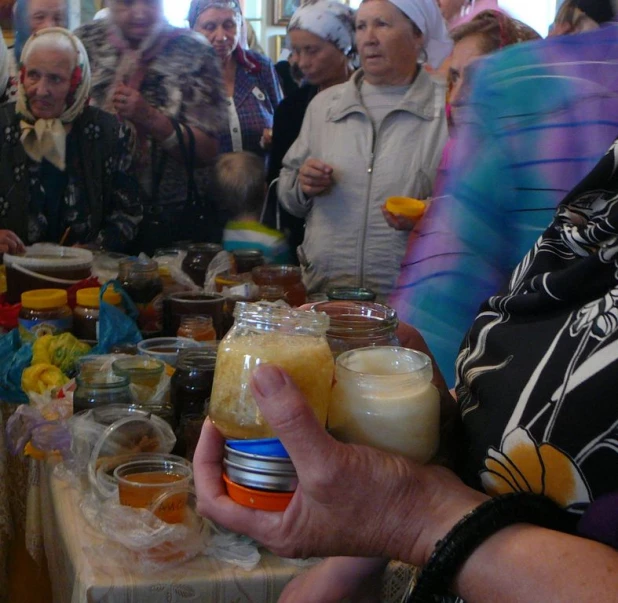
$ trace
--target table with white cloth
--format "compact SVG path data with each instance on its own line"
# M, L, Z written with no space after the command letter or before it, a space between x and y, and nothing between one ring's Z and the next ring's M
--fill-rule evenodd
M304 569L291 562L280 558L264 550L259 565L251 571L246 571L237 566L206 556L200 556L179 566L166 569L154 575L139 574L135 569L109 557L101 558L107 538L86 520L80 509L81 492L68 481L59 478L54 472L54 463L49 460L41 474L41 511L45 548L55 603L183 603L189 601L216 603L275 603L287 582ZM386 603L399 603L410 579L411 567L391 562L385 576L382 600Z

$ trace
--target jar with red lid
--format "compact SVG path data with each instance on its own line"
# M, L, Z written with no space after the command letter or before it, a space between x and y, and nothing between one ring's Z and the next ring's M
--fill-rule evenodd
M260 287L273 286L281 286L285 293L285 300L293 307L297 307L303 305L306 301L306 289L302 281L302 275L300 267L291 265L278 265L272 264L255 267L252 271L252 276L254 283Z

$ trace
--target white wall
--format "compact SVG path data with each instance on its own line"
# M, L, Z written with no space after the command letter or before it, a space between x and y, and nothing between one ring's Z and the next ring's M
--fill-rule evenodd
M499 5L503 8L508 11L510 15L524 22L532 27L543 36L547 35L549 26L553 21L556 11L557 0L499 0Z

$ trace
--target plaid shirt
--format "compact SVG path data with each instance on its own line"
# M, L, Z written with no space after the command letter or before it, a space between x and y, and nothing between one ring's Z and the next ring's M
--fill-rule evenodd
M236 71L234 91L234 102L240 123L243 146L243 150L255 153L259 155L265 155L260 143L264 128L272 128L274 111L277 106L282 99L282 94L278 79L272 61L265 56L249 51L244 51L249 61L257 66L254 70L239 64ZM220 154L233 151L231 132L227 130L220 136Z

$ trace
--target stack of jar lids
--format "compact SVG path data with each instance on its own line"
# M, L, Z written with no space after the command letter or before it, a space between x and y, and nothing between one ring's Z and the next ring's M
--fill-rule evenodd
M228 440L225 446L224 461L225 472L224 477L229 496L238 503L253 508L270 511L282 511L287 507L298 484L298 480L295 468L285 449L277 439L262 439L260 440Z

